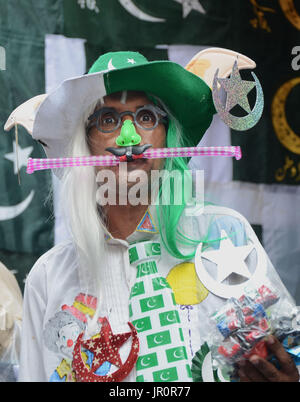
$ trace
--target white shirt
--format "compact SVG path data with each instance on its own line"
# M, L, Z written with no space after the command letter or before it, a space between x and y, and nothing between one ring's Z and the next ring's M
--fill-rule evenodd
M93 299L87 306L80 302L81 289L79 278L79 267L74 245L70 240L52 248L37 261L27 277L24 298L21 355L19 381L63 381L72 379L72 374L66 374L71 364L74 341L82 328L75 324L65 322L60 326L53 319L58 312L80 309L79 318L86 316L94 309ZM162 245L162 253L159 269L162 276L167 278L174 292L181 320L190 365L194 356L201 346L209 338L211 328L209 316L228 300L217 295L215 289L206 289L199 279L194 268L195 259L188 261L179 260L170 256ZM128 308L130 291L136 276L136 269L129 264L128 245L145 237L144 233L137 230L124 241L109 237L106 247L108 266L99 263L99 267L105 274L106 282L103 287L105 303L100 313L101 317L108 317L113 333L128 332L129 313ZM255 244L266 263L265 274L260 275L260 281L266 281L292 302L288 293L284 287L246 219L234 211L223 207L208 206L200 216L193 219L192 227L188 222L190 231L194 232L194 238L203 238L210 228L211 239L221 237L221 230L225 230L228 235L232 235L231 240L235 247L249 244L249 239ZM206 261L206 270L218 288L216 264ZM251 275L256 271L257 267L255 252L247 260L247 266ZM130 344L125 343L120 350L122 361L129 354ZM223 285L233 285L239 279L233 274L222 282ZM124 381L136 381L136 372L135 367ZM156 234L147 234L146 239L159 240L160 236ZM219 249L218 243L211 249Z

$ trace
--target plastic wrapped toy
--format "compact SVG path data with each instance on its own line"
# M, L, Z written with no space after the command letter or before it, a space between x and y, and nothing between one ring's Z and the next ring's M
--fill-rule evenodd
M229 371L233 370L234 364L243 359L248 359L251 355L255 354L265 358L271 358L268 354L268 350L264 340L269 334L273 334L282 342L286 349L292 356L297 364L300 356L300 318L299 309L283 296L269 285L264 284L257 288L247 288L242 296L238 298L232 298L227 301L220 310L216 311L211 317L212 329L209 342L213 359L220 367L227 367Z

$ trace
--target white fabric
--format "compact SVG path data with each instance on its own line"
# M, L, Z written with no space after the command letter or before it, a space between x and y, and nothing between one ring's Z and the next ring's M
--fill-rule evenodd
M62 35L47 34L45 37L45 78L46 92L49 93L55 89L66 79L82 75L85 73L86 67L85 52L84 45L86 41L85 39L75 38L68 38Z
M198 53L206 48L206 46L184 45L171 45L167 46L166 44L166 48L168 49L168 59L185 67L192 58Z
M86 39L77 38L68 38L62 35L47 34L45 37L45 80L46 92L49 93L59 86L64 80L85 74L86 69L85 46ZM59 202L59 192L60 184L58 178L52 173L53 192L54 198L55 227L54 230L55 244L58 244L70 238L70 236L61 213L61 206Z
M46 90L50 92L38 109L36 113L32 134L32 138L43 141L47 146L43 147L48 158L57 157L65 157L63 150L66 150L70 140L70 136L78 127L80 120L76 113L77 109L85 110L94 102L106 94L102 73L83 75L85 66L84 40L80 39L75 39L71 40L59 35L50 35L46 37L45 46L46 80ZM60 116L62 112L61 107L62 104L68 105L64 112L68 116L73 116L65 124L61 125L58 118L53 120L52 115ZM69 102L70 99L76 99L76 102ZM59 175L59 170L55 170L54 173ZM74 66L75 61L78 60L78 65ZM57 83L62 85L57 89ZM86 96L87 92L89 100L87 101ZM49 114L50 109L54 111ZM42 116L45 110L46 114ZM62 63L66 64L62 67Z
M43 332L50 319L65 305L71 306L75 298L81 291L79 284L79 268L74 247L71 240L54 247L39 259L27 277L25 290L20 372L19 381L48 381L65 356L60 353L55 353L46 347ZM129 313L128 309L130 289L134 282L136 274L135 268L129 265L128 252L128 243L143 238L144 234L136 231L126 241L110 238L107 242L107 265L99 263L99 269L103 274L105 281L102 285L102 298L100 316L107 316L110 322L114 333L128 332ZM222 228L229 233L235 233L232 240L236 246L247 244L247 239L255 236L253 230L245 219L235 212L227 208L207 207L204 214L196 218L187 218L184 222L189 229L191 235L195 238L206 235L209 225L211 238L219 238ZM200 304L194 304L191 309L179 308L189 362L205 340L209 337L208 328L208 316L221 306L227 300L210 293ZM160 269L161 274L166 277L172 268L183 261L170 256L163 248ZM271 264L267 258L267 277L279 291L289 297ZM121 358L125 359L129 352L130 343L125 343L121 349ZM254 273L256 266L255 256L247 261L249 271ZM207 269L212 276L216 278L215 265L212 263L207 265ZM135 371L134 369L124 381L135 381ZM234 284L236 279L229 278L222 283ZM155 233L151 239L155 240L159 235Z
M195 170L204 170L204 178L209 186L211 182L226 183L232 180L232 158L219 156L220 157L205 157L197 158L195 157L191 158L189 165L190 169ZM198 146L231 146L231 137L230 130L220 118L218 115L214 115L212 123L201 140Z

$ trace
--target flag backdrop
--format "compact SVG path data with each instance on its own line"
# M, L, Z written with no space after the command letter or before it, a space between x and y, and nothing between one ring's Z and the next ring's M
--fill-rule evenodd
M240 52L252 58L258 64L255 72L263 86L265 97L265 110L262 118L256 127L245 133L232 132L216 116L211 127L201 141L201 145L241 145L244 157L240 161L224 158L198 158L191 161L191 168L205 169L205 199L239 210L250 221L284 282L299 304L300 300L300 218L298 210L300 203L300 139L297 133L300 127L299 103L300 85L299 71L292 68L292 49L300 43L300 0L289 1L279 0L113 0L42 0L38 2L30 0L0 0L0 5L9 3L11 7L4 7L13 17L12 28L2 29L5 24L1 23L0 46L5 46L7 55L9 41L12 51L6 71L0 73L2 94L0 106L1 122L7 117L6 113L26 98L45 91L50 91L65 78L84 73L99 54L113 50L138 50L151 60L168 58L185 66L193 55L206 46L226 47ZM21 201L34 190L36 204L31 203L23 213L16 218L1 221L1 249L17 252L41 253L51 243L53 221L44 202L45 193L40 187L40 183L49 185L49 175L36 173L27 178L22 166L21 173L22 186L18 186L12 160L13 134L0 142L3 168L5 179L1 196L1 205L8 206ZM55 243L68 236L59 209L59 204L55 202ZM26 156L32 143L24 134L19 142ZM42 150L34 147L30 156L37 156ZM250 73L242 71L243 79L252 79ZM251 105L256 100L254 91L249 98ZM59 183L54 181L55 195L59 190ZM3 87L8 96L3 97Z
M51 174L44 172L33 175L26 175L26 162L28 157L45 157L40 145L35 145L23 127L19 127L19 138L18 159L21 185L18 182L16 148L14 130L8 133L3 131L3 127L12 110L26 100L45 91L44 64L44 39L45 33L60 31L59 24L63 15L61 2L50 0L0 0L0 44L5 50L6 61L5 70L0 70L0 86L1 90L0 103L0 170L1 174L0 187L0 260L10 269L16 272L16 276L22 289L26 275L36 259L53 245L53 231L54 221L51 203L47 203L47 196L51 188Z

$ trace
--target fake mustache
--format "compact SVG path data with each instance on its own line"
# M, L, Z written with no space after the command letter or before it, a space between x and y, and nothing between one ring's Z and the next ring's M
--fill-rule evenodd
M106 148L106 151L110 152L114 155L120 157L120 161L121 159L128 162L129 162L134 160L138 158L136 156L143 154L148 148L152 147L152 144L144 144L146 145L138 146L139 145L132 146L128 146L120 148L119 146L118 148L110 147Z

